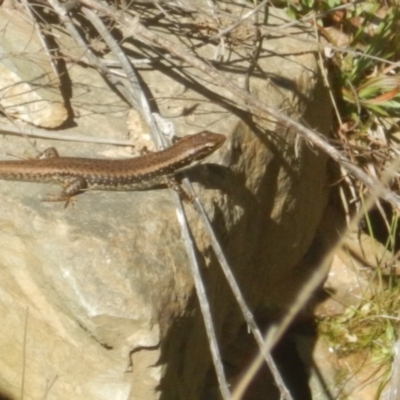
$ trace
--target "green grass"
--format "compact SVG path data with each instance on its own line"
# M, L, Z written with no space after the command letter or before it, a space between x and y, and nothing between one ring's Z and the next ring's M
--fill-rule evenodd
M348 42L342 51L336 50L332 58L328 62L333 73L334 90L340 113L338 117L338 123L346 122L352 134L368 132L373 123L381 123L381 117L392 118L400 116L400 95L399 91L400 79L395 63L400 59L400 12L398 6L394 5L383 6L383 2L373 1L366 1L350 4L343 4L337 0L300 0L276 3L285 9L290 17L311 23L315 21L320 34L328 43L336 48L339 44L335 41L332 29L341 33L341 37L346 36ZM393 120L385 130L389 133L390 129L397 126Z
M400 325L399 321L390 317L397 314L400 304L400 287L397 283L395 287L387 288L375 296L368 300L364 299L358 307L349 306L343 314L319 319L318 324L318 332L328 338L331 345L338 357L345 357L365 351L369 352L369 359L374 362L390 364L393 354L392 350L394 341L396 340L396 332Z

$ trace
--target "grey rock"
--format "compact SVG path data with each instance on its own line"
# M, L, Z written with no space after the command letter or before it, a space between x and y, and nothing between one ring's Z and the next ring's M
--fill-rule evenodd
M199 399L204 392L212 366L206 339L170 190L142 192L90 192L78 197L76 204L66 209L60 204L39 202L42 194L59 190L45 185L19 182L0 182L1 205L0 210L0 307L3 323L0 333L1 348L8 350L1 361L0 378L4 392L16 397L20 394L22 374L25 378L25 399L38 398L75 399ZM203 73L184 66L180 69L165 64L155 68L145 67L139 71L163 117L174 122L179 134L191 134L205 129L227 134L227 143L202 166L192 170L189 174L212 222L248 304L253 309L283 302L296 281L294 267L305 253L313 238L327 200L327 157L272 120L262 121L231 108L223 99L235 100L229 92L215 85ZM316 48L308 43L284 34L266 39L256 68L250 79L250 92L269 105L287 112L323 133L328 133L331 118L328 97L318 70ZM125 138L128 108L93 71L75 64L68 68L73 86L72 105L78 127L70 129L95 136ZM211 250L209 240L197 215L187 203L185 207L197 248L217 333L222 349L230 344L242 324L242 317ZM251 37L231 43L218 67L237 84L243 86L253 45ZM69 145L58 142L57 147L62 155L97 157L119 153L118 149L85 144ZM30 148L22 138L4 137L1 146L1 157ZM72 40L60 34L64 54L80 54ZM198 50L201 56L211 60L219 43L212 43ZM182 30L180 39L159 29L157 33L175 41L184 40L189 32ZM269 24L279 24L286 19L282 12L269 17ZM35 144L39 151L55 143L39 140ZM248 9L229 5L229 10L237 16ZM291 29L292 36L311 39L307 33ZM196 26L199 22L186 15L180 22ZM135 43L127 42L124 50L138 50ZM153 50L146 49L150 58Z

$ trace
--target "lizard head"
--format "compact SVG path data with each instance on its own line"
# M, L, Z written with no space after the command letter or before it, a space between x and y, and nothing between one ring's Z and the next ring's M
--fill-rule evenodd
M194 161L200 160L206 157L215 151L223 145L227 138L224 135L207 131L203 131L194 135L186 136L180 140L178 144L186 148L185 153Z

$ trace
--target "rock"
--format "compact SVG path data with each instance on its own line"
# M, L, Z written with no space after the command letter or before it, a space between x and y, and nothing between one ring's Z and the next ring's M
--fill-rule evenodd
M78 197L76 204L66 209L60 204L39 202L40 195L59 190L40 184L0 181L2 204L0 211L0 252L1 256L0 304L4 325L0 332L0 346L7 351L0 373L3 393L15 397L19 396L23 375L25 399L45 397L62 399L199 399L206 390L213 390L211 359L171 193L167 190L122 193L112 192L87 193ZM248 304L252 309L274 305L278 292L284 296L296 264L305 253L313 238L325 205L329 188L326 169L327 157L297 136L273 121L260 120L233 107L235 98L203 73L183 65L160 62L140 68L140 74L162 116L174 123L179 134L185 135L205 129L226 134L227 144L202 165L188 173L208 213ZM250 92L270 106L281 109L323 133L328 133L331 119L328 97L318 71L316 48L284 33L307 39L308 34L292 29L264 40L259 60L250 80ZM73 89L72 105L77 126L66 132L82 132L88 135L124 138L129 109L92 70L76 64L68 66ZM222 350L233 340L243 322L237 306L217 263L201 221L190 205L186 203L185 208L196 245L217 334ZM242 88L249 68L247 61L253 50L252 38L244 34L230 43L217 67ZM82 144L56 144L61 155L96 157L107 155L121 156L122 149ZM201 42L197 28L206 29L190 13L179 17L183 27L190 27L190 31L175 32L179 37L157 28L157 33L180 44L191 34L193 43ZM22 138L8 137L1 140L2 158L8 153L20 153L27 143ZM158 57L158 52L134 41L126 41L124 48L128 54L145 53L147 58ZM83 55L71 39L61 34L59 39L63 54L73 57ZM211 61L220 43L216 41L198 49L199 55ZM235 16L248 12L247 3L241 6L225 5L225 11ZM272 26L286 20L283 13L272 9L267 22ZM141 19L164 18L158 9L148 6ZM37 149L41 150L57 142L37 140Z
M16 8L9 8L2 6L0 10L0 29L2 33L0 41L0 52L2 56L0 60L0 88L1 94L0 103L2 110L7 116L19 119L44 128L57 128L66 121L68 114L60 89L60 79L51 65L52 60L47 53L37 33L35 26L27 15L22 11Z

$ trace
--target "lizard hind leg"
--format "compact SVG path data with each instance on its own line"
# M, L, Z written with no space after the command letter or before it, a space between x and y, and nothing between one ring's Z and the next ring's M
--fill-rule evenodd
M49 202L54 202L65 201L64 209L68 206L70 202L74 200L73 197L81 193L87 189L87 181L82 177L75 177L72 179L68 180L61 193L57 194L49 194L44 197L42 201Z

